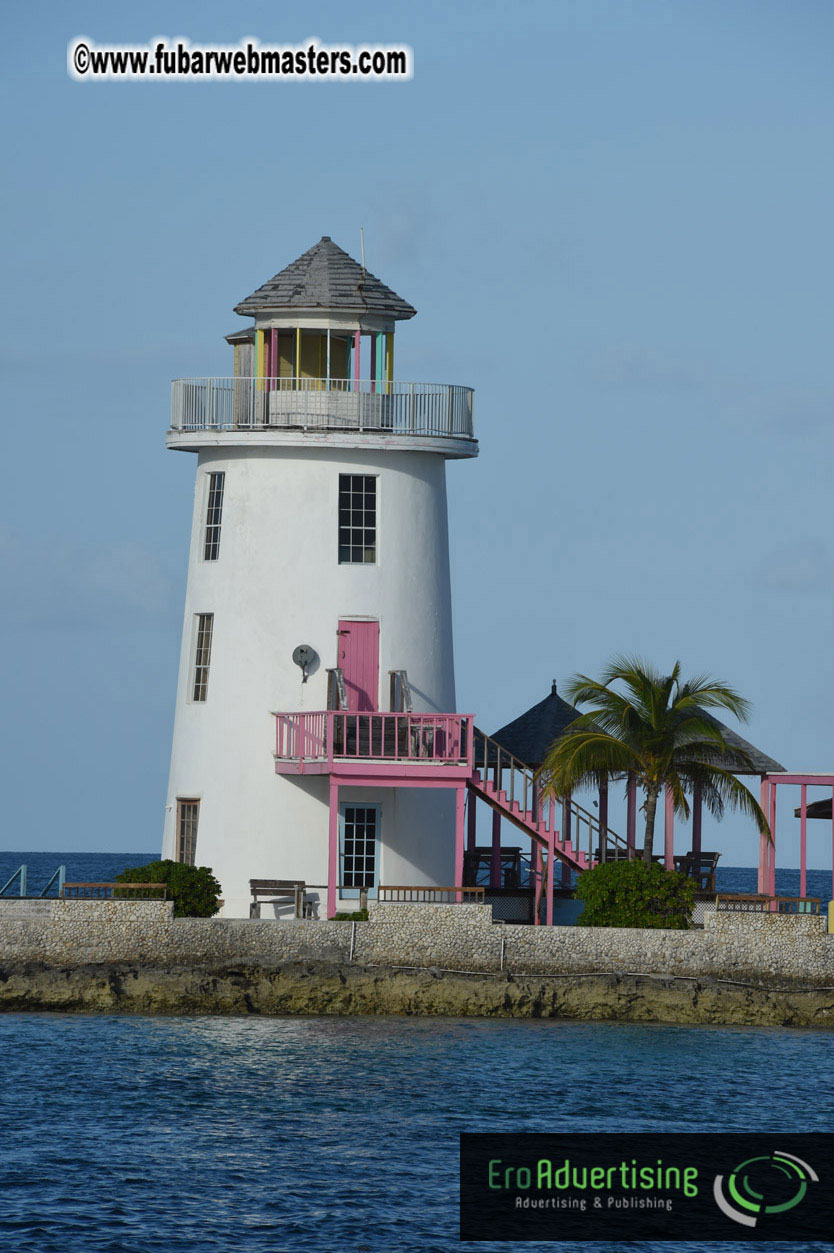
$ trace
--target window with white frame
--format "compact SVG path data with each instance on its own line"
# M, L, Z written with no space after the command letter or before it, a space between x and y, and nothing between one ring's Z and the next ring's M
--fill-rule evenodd
M338 532L338 558L340 564L372 564L376 563L377 539L377 477L373 475L339 474Z
M225 480L225 472L213 472L208 475L208 486L203 559L209 561L217 561L219 554L221 526Z
M349 804L341 806L341 832L342 838L341 861L341 886L346 895L357 895L359 889L371 889L376 886L377 866L377 854L380 820L380 807L373 805L358 805Z
M192 866L196 864L196 845L199 814L199 800L178 798L177 803L177 860L181 863Z
M206 702L207 694L213 630L213 613L197 614L192 691L192 701L197 702Z

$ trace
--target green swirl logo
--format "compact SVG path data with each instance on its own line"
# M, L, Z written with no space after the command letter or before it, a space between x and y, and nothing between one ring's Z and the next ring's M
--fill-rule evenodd
M809 1182L819 1182L818 1177L812 1167L796 1156L780 1151L773 1151L770 1155L753 1157L736 1166L728 1176L716 1175L713 1188L714 1198L722 1212L736 1222L749 1227L756 1227L763 1215L784 1213L796 1207L806 1195Z

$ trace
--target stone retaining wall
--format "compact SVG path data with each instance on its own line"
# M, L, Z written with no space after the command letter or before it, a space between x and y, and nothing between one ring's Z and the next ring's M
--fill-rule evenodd
M351 923L309 920L284 922L250 920L174 919L171 901L53 900L50 918L13 920L6 909L0 919L0 959L1 963L40 962L55 966L123 962L139 962L154 966L238 964L273 964L307 959L333 961L348 960L351 940Z
M14 910L4 910L0 922L0 965L6 967L35 962L54 967L76 967L83 964L137 963L156 968L276 967L289 962L325 962L387 967L413 967L488 973L504 970L521 975L639 974L737 980L773 986L834 987L834 935L828 935L824 918L719 913L707 917L704 930L687 932L573 927L537 928L492 923L491 906L371 903L367 922L174 919L170 901L54 901L47 916L13 919Z

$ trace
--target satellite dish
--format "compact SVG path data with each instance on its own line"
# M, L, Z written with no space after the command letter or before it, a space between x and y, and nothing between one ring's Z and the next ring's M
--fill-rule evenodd
M308 670L317 659L317 654L315 650L311 645L303 644L296 647L292 654L292 659L294 663L302 669L303 677L302 682L307 682Z

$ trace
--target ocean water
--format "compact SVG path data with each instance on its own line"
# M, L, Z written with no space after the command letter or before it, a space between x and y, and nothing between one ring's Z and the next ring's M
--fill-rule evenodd
M563 1131L828 1130L834 1108L834 1040L823 1032L567 1022L383 1018L151 1018L0 1014L0 1248L15 1253L283 1253L388 1253L394 1251L506 1250L513 1244L458 1242L458 1134L464 1130ZM692 1251L705 1247L695 1239L688 1243L532 1243L517 1247L540 1249ZM831 1249L834 1244L756 1244L742 1240L709 1249Z
M142 865L159 858L159 851L140 853L30 853L0 851L0 889L23 862L28 867L28 894L38 895L59 865L66 864L68 881L89 882L110 882L118 872L128 867ZM757 870L752 867L723 867L719 864L717 875L717 889L721 892L751 893L756 891ZM818 896L827 902L832 897L832 876L829 870L809 870L807 888L809 896ZM799 870L777 868L776 881L777 893L794 896L799 894ZM17 894L16 884L12 894ZM56 894L54 887L50 895Z

